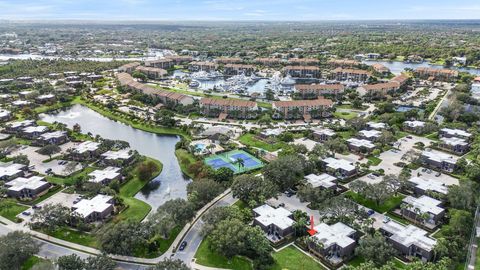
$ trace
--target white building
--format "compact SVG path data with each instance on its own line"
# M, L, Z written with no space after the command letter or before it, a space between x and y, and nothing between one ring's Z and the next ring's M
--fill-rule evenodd
M388 240L393 246L398 251L403 255L409 257L420 257L423 261L427 261L432 259L434 246L436 245L436 240L427 236L428 235L427 231L421 229L415 226L411 225L406 226L398 223L394 221L389 221L382 226L380 230L387 236Z
M113 210L113 202L112 204L113 197L105 195L98 195L91 199L83 199L73 206L74 213L85 219L86 222L90 222L100 220L108 217Z
M440 136L445 137L457 137L462 138L467 140L471 138L472 136L472 134L463 130L459 129L442 128L439 132Z
M371 129L381 130L387 128L387 125L385 123L379 122L375 122L369 121L371 122L367 122L367 126Z
M372 129L373 130L363 130L359 131L359 135L360 137L370 141L374 141L378 139L381 135L382 134L380 131Z
M344 178L352 176L356 174L356 167L349 161L342 159L338 159L330 157L327 158L323 160L323 162L327 171L327 172L331 172L332 174L341 178Z
M116 151L108 151L102 154L101 157L108 163L116 163L117 161L125 163L129 161L133 156L133 150L129 148L128 148Z
M446 195L448 192L448 187L443 183L435 179L429 178L428 179L420 177L412 177L407 181L413 186L415 193L415 194L422 195L423 195L429 191L433 191L442 194Z
M430 166L438 169L441 170L449 172L453 172L456 168L456 164L459 158L450 154L439 151L438 150L426 149L426 150L422 152L421 157L420 157L423 162Z
M314 174L310 174L304 177L309 184L311 184L313 188L316 188L321 187L325 189L329 189L330 188L335 189L336 185L337 186L336 182L337 178L328 174L324 173L320 175Z
M361 149L366 149L368 153L369 152L372 151L375 147L375 146L371 141L363 139L351 138L347 140L348 145L351 151L360 152L363 150Z
M0 180L9 180L17 177L23 175L24 171L25 170L27 166L26 165L9 162L7 163L0 162Z
M19 177L4 184L7 188L7 194L12 197L17 198L33 198L39 195L49 189L50 185L47 181L45 181L44 177L38 176L33 176L29 178Z
M293 233L292 226L294 222L292 218L292 213L284 208L282 207L274 208L266 204L253 209L255 218L254 219L254 225L258 225L266 233L269 240L273 242L277 242L288 236Z
M88 174L89 178L88 182L107 184L111 182L113 180L120 178L121 174L120 173L121 168L115 167L110 166L102 170L96 170Z
M405 207L401 209L402 215L407 216L415 220L420 219L427 223L433 224L437 224L444 215L445 213L445 209L439 206L443 203L438 200L425 195L420 196L422 197L417 198L410 196L405 197L402 201L404 203ZM422 214L426 214L429 218L424 218Z

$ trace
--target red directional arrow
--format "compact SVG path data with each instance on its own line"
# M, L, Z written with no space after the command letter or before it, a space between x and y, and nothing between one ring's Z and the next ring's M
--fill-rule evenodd
M314 228L314 219L313 214L310 218L310 230L309 228L308 233L312 236L316 234L317 232Z

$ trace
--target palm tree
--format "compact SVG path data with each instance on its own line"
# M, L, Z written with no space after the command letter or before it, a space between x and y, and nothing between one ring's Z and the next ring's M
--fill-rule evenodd
M239 169L242 167L244 167L244 163L245 164L243 159L242 158L238 158L235 163L238 165Z

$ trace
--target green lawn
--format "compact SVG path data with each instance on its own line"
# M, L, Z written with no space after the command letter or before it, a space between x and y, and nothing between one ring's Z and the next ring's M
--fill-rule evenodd
M365 262L365 260L364 258L359 256L355 256L353 259L348 262L347 261L347 265L356 267ZM395 269L404 269L406 268L406 264L395 258L392 261L395 267Z
M120 195L126 197L132 197L142 189L150 180L146 181L139 180L137 168L133 172L133 178L123 185L120 189ZM161 172L163 168L163 164L159 161L155 159L147 157L146 158L145 163L149 162L153 162L157 165L159 169L155 172L154 173L152 179L158 176Z
M65 227L64 227L52 232L46 233L49 235L53 237L57 238L70 242L90 247L94 248L98 248L98 244L97 239L95 235L70 229L71 228Z
M375 166L379 165L382 161L383 160L379 158L374 156L372 156L368 157L368 159L369 163L373 166Z
M239 270L249 270L253 269L251 262L247 259L243 257L236 256L230 260L223 256L216 253L212 251L208 248L208 240L204 239L200 245L195 255L196 263L206 266L213 267L230 269Z
M13 222L15 222L19 221L17 217L16 216L29 208L29 207L22 205L17 204L14 200L10 199L2 199L4 200L0 200L0 216L2 216L8 219Z
M321 270L326 269L321 265L315 261L315 260L308 256L303 253L294 246L289 246L278 252L274 252L272 255L275 261L275 265L269 269L274 270L281 270L285 269L292 270Z
M67 177L50 176L46 176L47 181L58 185L64 185L69 186L74 185L78 178L82 176L85 176L90 173L94 171L96 168L92 167L86 167L86 168Z
M182 229L182 227L178 226L174 228L173 228L168 238L166 239L163 238L157 235L152 241L156 242L158 246L158 249L154 251L149 251L147 245L143 246L136 250L134 256L144 258L155 258L161 255L166 252L171 245Z
M276 140L276 143L271 144L258 139L257 139L255 134L247 133L238 138L241 143L251 147L261 148L265 150L270 152L278 150L286 146L286 143Z
M404 137L408 135L408 133L401 131L397 131L394 136L395 136L395 137L397 140Z
M401 204L402 199L406 197L405 196L400 194L396 196L393 196L384 202L378 205L372 200L368 199L363 196L352 191L349 191L345 193L347 197L348 197L360 204L364 206L374 210L380 213L383 213L387 212Z
M190 174L188 170L189 165L197 161L195 157L185 149L177 149L175 152L176 157L183 173L188 176L188 177L193 179L194 177L194 175ZM186 160L186 162L182 162L182 160Z
M132 172L133 178L131 179L120 188L119 196L122 198L127 208L122 211L121 213L114 217L114 222L130 219L130 220L141 221L146 217L151 210L151 206L144 202L133 197L151 180L145 181L139 180L137 169ZM160 161L147 157L144 162L148 162L152 161L157 164L159 170L154 173L152 179L159 175L163 169L163 165Z
M355 133L355 131L351 130L347 130L349 131L340 131L335 133L339 135L339 136L345 140L349 139L353 137Z
M477 252L475 264L475 269L480 269L480 248L477 248ZM478 244L480 247L480 241L479 239Z
M354 112L334 112L333 116L334 115L337 118L348 120L354 118L358 116L358 114Z
M191 136L180 129L163 127L155 125L132 120L122 113L115 113L108 109L101 107L90 102L88 102L82 99L75 99L72 103L84 105L110 119L112 119L131 126L137 129L153 133L160 134L167 134L180 135L184 136L188 138Z
M36 256L33 256L28 259L28 260L24 262L21 268L21 270L30 270L33 266L42 262L46 261L46 260Z

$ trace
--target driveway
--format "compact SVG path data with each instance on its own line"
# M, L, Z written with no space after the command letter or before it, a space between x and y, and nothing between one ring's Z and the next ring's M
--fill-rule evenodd
M417 142L421 142L427 147L434 141L430 140L430 139L413 135L409 135L411 139L404 137L398 140L396 143L398 149L391 149L380 154L379 158L382 159L382 162L376 166L371 166L371 169L377 170L382 168L385 172L385 174L392 174L397 175L401 172L402 168L394 165L396 163L400 162L409 163L409 160L402 160L402 157L406 157L407 152L413 149L418 152L421 151L413 148Z
M285 204L284 208L290 211L300 210L306 212L309 216L313 216L315 221L316 221L320 220L321 216L319 211L317 210L313 210L309 208L308 207L306 202L300 202L300 200L296 195L289 197L288 197L284 194L283 194L278 197L278 199L273 198L267 201L267 203L273 206L277 206L282 203Z

